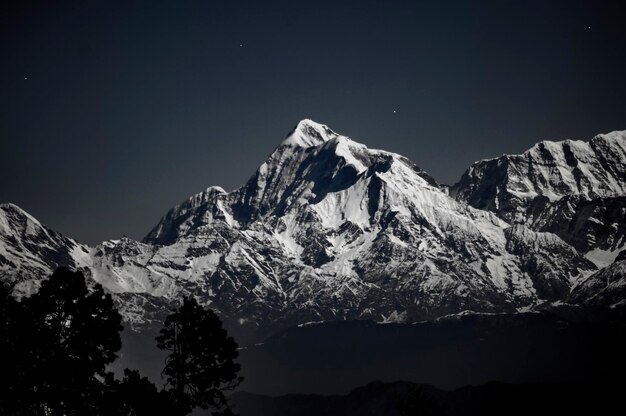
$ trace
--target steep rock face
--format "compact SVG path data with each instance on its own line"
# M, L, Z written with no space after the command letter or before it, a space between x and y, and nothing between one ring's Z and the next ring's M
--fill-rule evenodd
M497 214L467 205L459 195L470 195L454 189L457 200L408 159L394 153L371 149L310 120L302 120L242 187L231 192L213 186L171 209L141 243L129 239L111 240L89 249L38 225L42 237L29 246L16 220L7 224L0 240L0 253L29 253L47 267L33 268L32 277L41 278L58 264L84 269L92 281L101 283L115 298L127 322L136 329L158 320L183 296L194 296L219 312L229 327L242 340L255 340L291 325L323 320L368 319L384 322L418 321L469 310L480 312L510 312L527 310L545 302L565 300L571 289L598 269L562 238L564 234L555 221L546 221L548 233L533 224L512 226ZM575 210L581 218L602 217L602 222L620 218L611 195L620 187L613 183L604 187L605 210ZM5 270L19 271L24 258L4 256ZM40 246L49 247L55 254L33 251ZM23 213L32 224L37 221Z
M90 263L90 255L89 248L46 227L33 217L14 204L0 204L0 273L3 277L3 280L15 285L16 292L21 295L30 293L38 289L40 280L49 274L59 266L67 266L73 268L87 267Z
M582 253L586 253L587 257L600 267L610 264L626 245L626 196L589 198L582 195L571 195L562 198L552 203L538 198L530 205L526 225L536 230L555 233Z
M137 248L140 244L128 239L124 250L114 251L120 242L106 242L94 249L66 237L41 224L38 220L14 204L0 204L0 277L2 281L12 285L16 296L27 296L37 291L42 280L48 277L57 268L61 266L83 271L86 275L88 287L97 282L103 283L105 288L113 293L116 306L122 313L127 324L134 328L140 328L162 319L172 305L172 301L156 289L167 285L167 279L158 278L153 287L147 284L141 285L144 273L133 274L130 265L126 263L126 259L132 259L133 264L141 264L142 259ZM123 263L125 272L117 281L115 272ZM108 250L106 263L102 261L104 250ZM101 273L102 268L106 269L105 274ZM134 249L129 248L134 245Z
M476 162L465 173L459 183L453 187L455 195L482 209L497 210L506 214L513 222L522 211L513 206L507 206L507 198L526 200L539 196L543 196L553 201L569 195L585 195L591 198L621 196L626 194L626 132L617 131L611 133L597 136L588 142L567 140L560 142L542 141L520 155L504 155L500 157Z
M125 292L132 290L171 297L186 293L198 295L236 324L249 329L268 325L280 327L312 320L334 320L339 319L410 320L427 319L468 309L493 312L526 309L540 302L561 299L575 281L596 268L555 235L510 228L493 214L472 208L449 197L431 177L401 155L371 149L310 120L302 120L243 187L229 193L214 186L174 207L147 236L142 244L126 240L118 242L115 249L103 249L101 260L95 261L94 276L113 291Z
M548 300L563 299L569 294L571 286L577 282L579 275L579 270L593 270L593 264L585 258L580 256L577 251L554 234L548 233L536 232L522 225L514 225L505 231L507 238L507 250L511 253L518 255L523 269L531 279L538 294L539 298Z
M626 132L617 132L595 136L590 142L568 140L560 142L543 141L520 155L507 155L474 163L465 173L459 182L451 188L451 194L458 200L480 209L491 211L510 223L521 223L537 231L553 232L602 267L611 263L626 242Z
M583 280L573 288L568 300L571 303L589 306L595 306L626 307L626 249L618 255L614 263L602 269Z

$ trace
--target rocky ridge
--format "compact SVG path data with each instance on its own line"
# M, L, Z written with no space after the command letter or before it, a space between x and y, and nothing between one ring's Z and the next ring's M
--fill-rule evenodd
M104 242L91 249L50 230L14 205L2 204L0 212L0 271L24 293L37 289L37 282L59 264L81 269L114 294L127 322L138 329L157 319L183 295L192 295L218 311L233 331L257 339L282 328L311 321L365 319L383 322L414 322L469 310L488 313L526 311L548 302L590 302L609 269L597 270L613 263L623 245L626 138L623 132L600 136L589 142L540 143L521 156L508 156L476 163L449 192L410 160L396 154L367 147L310 120L302 120L242 187L229 193L217 186L195 195L170 210L141 243L126 238ZM622 302L620 282L601 299L612 304ZM617 268L611 280L623 282L623 269ZM597 229L610 230L598 235Z

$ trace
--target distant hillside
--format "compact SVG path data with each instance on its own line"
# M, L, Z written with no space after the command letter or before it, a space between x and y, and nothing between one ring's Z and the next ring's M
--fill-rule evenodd
M235 393L231 398L237 412L243 416L399 416L396 405L400 397L418 389L422 396L437 403L442 416L474 416L587 415L603 415L618 414L623 407L623 392L624 384L545 383L523 384L519 385L500 383L490 383L474 387L465 387L451 391L443 391L430 386L404 382L383 383L374 382L362 387L358 387L345 396L291 395L274 397L258 395L242 392ZM435 416L435 413L424 413L429 416Z

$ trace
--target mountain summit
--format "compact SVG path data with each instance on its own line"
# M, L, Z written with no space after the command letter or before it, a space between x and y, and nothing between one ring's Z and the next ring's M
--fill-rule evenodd
M623 248L626 235L626 131L616 131L611 133L598 135L588 142L567 140L559 142L545 141L539 143L520 155L504 155L498 158L476 162L465 173L458 184L452 187L451 193L459 200L477 208L492 211L509 223L522 223L537 231L553 232L602 267L612 263Z
M74 267L82 267L96 281L115 294L128 321L137 326L150 321L162 306L191 294L220 312L232 331L260 337L292 325L321 320L367 319L383 322L431 319L468 310L478 312L511 312L528 310L545 303L567 300L573 287L591 277L599 268L560 234L548 231L507 214L522 208L500 211L501 200L488 195L507 192L521 199L532 192L547 198L546 204L552 204L557 191L565 194L579 173L569 174L559 167L547 167L533 179L520 173L519 182L531 180L533 187L519 197L520 185L514 185L514 172L537 166L537 157L556 154L556 145L539 144L522 157L477 162L448 195L448 191L406 157L368 147L310 120L302 120L242 187L229 193L216 186L193 196L171 209L141 243L126 239L105 242L92 249L82 248L78 254L89 253L88 261L72 258ZM550 164L575 163L591 182L586 198L624 198L619 169L612 165L626 160L623 154L607 148L601 161L598 152L590 154L585 144L567 145L574 156L552 157ZM617 142L617 149L623 149L624 135L609 139ZM75 242L69 239L67 252L76 253ZM43 268L30 274L35 280L44 274ZM1 263L4 271L17 269L12 264ZM587 146L602 149L602 142Z

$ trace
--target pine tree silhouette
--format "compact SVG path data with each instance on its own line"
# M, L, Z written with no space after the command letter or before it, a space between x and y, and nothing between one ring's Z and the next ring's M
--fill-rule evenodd
M14 399L16 390L16 381L18 380L20 367L19 363L15 358L19 349L18 343L16 337L16 317L19 316L18 309L18 304L12 296L12 288L5 282L0 285L0 414L10 414L15 413L16 403Z
M212 310L203 308L192 298L185 298L181 307L168 316L157 339L158 347L169 352L163 373L166 378L166 390L182 414L188 414L195 408L207 409L212 408L216 410L215 414L233 414L228 408L228 404L224 392L236 387L243 379L237 375L241 368L235 361L238 356L237 345L233 338L229 337L219 318Z
M49 279L42 282L40 290L30 297L14 303L8 302L15 310L3 320L3 326L8 324L9 354L3 358L3 369L8 366L11 379L11 388L2 391L10 394L3 404L6 410L3 414L48 415L75 415L98 414L98 398L105 393L105 386L102 381L106 376L105 366L117 357L116 353L120 348L121 315L115 310L111 296L105 293L100 285L96 284L91 291L87 288L83 274L60 267Z
M0 367L2 383L0 387L0 415L59 416L89 415L94 416L137 416L163 414L170 416L186 415L196 408L213 409L213 415L235 415L228 405L224 392L237 386L243 379L237 375L241 367L235 361L238 355L236 343L223 328L220 320L212 310L202 308L194 299L184 299L182 306L168 316L157 340L159 348L169 351L163 374L166 378L166 387L160 391L147 379L137 372L126 369L122 380L117 380L105 367L115 360L120 347L121 316L114 307L112 298L97 284L88 289L82 273L60 268L48 279L43 281L38 292L18 302L11 296L12 288L0 285Z
M177 414L176 410L171 403L167 394L162 391L158 391L155 385L145 377L142 377L138 371L134 370L124 369L124 377L121 381L114 378L112 374L107 374L105 382L106 390L97 406L101 415L112 416L146 416L165 415L172 416Z

